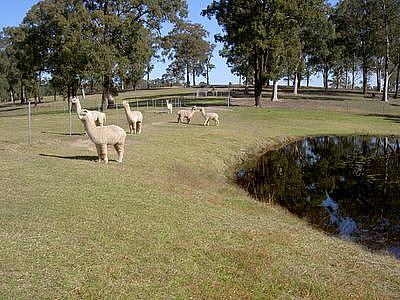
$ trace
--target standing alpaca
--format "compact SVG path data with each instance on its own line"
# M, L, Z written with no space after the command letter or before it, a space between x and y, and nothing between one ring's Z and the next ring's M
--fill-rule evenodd
M202 107L200 110L202 114L204 119L205 119L204 126L209 126L209 121L214 119L216 126L219 126L219 115L216 113L206 113L204 108Z
M170 114L172 114L172 103L169 102L169 100L166 100L166 103L169 115Z
M129 104L127 101L123 101L122 104L125 110L126 117L128 122L130 133L131 135L133 131L136 134L140 134L142 129L142 125L143 117L142 113L139 111L131 111Z
M196 106L194 106L190 109L192 110L182 110L178 111L177 116L178 114L178 118L177 122L179 123L184 121L182 120L185 119L187 120L187 124L189 124L194 115L197 110Z
M123 158L125 141L126 137L126 133L123 129L118 126L114 125L104 126L95 126L95 122L87 110L82 110L78 115L80 119L83 123L86 131L88 135L91 140L96 146L97 151L98 155L98 162L108 163L107 145L113 145L118 154L118 162L122 163Z
M92 118L97 126L101 126L105 125L106 120L106 116L105 113L100 112L96 111L92 111L86 110L87 112ZM79 115L82 110L82 108L78 97L75 97L71 99L72 104L75 105L76 109L76 112L78 116L79 119L80 115Z

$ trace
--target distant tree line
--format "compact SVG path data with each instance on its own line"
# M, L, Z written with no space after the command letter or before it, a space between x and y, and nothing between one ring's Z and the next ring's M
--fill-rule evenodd
M382 92L382 101L389 101L388 90L394 90L394 97L398 97L400 64L400 0L340 0L334 8L328 1L318 0L257 0L223 0L212 2L202 13L210 18L214 16L224 31L216 36L216 40L223 43L224 47L221 53L226 59L235 74L254 84L256 107L261 105L262 88L271 81L275 84L272 100L278 100L278 80L284 79L293 80L293 92L297 94L301 80L305 78L308 86L310 77L316 73L322 73L325 91L330 87L354 89L357 84L357 74L361 74L361 82L364 95L368 94L370 76L375 72L377 83L377 91Z
M4 28L0 33L0 99L19 100L24 104L29 97L40 100L44 93L62 94L69 99L80 91L100 91L102 95L102 110L113 105L113 96L119 90L125 90L128 85L134 88L146 78L149 86L149 75L153 67L151 59L156 57L159 49L164 46L163 54L173 60L167 73L157 84L179 81L184 71L193 75L193 85L197 76L204 73L214 66L210 62L214 46L203 39L208 35L201 25L186 21L187 11L187 4L185 0L165 0L161 1L145 0L140 1L130 0L42 0L30 9L20 26ZM161 37L161 26L165 21L174 24L174 28L167 37ZM191 85L188 79L185 84Z

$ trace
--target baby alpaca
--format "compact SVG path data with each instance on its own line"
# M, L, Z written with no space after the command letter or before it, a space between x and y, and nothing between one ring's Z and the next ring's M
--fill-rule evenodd
M169 115L170 114L172 114L172 103L169 102L169 100L166 100L166 103Z
M187 124L189 124L194 115L197 110L196 106L193 106L191 110L179 110L177 114L178 115L178 119L177 121L178 123L183 122L183 119L185 119L187 120Z
M123 158L125 141L126 137L126 133L123 129L118 126L114 125L104 126L95 126L95 122L87 110L82 110L78 116L83 123L86 131L89 137L96 147L98 155L98 162L108 163L107 145L113 145L118 154L118 162L122 163Z
M219 126L219 117L217 113L206 113L204 108L200 108L200 110L202 114L205 121L203 125L205 126L209 126L209 121L212 120L215 122L216 126Z
M125 110L126 117L128 122L130 133L140 134L142 129L142 125L143 117L141 112L139 111L131 111L129 104L127 101L123 101L122 104Z
M96 111L92 111L86 110L87 112L92 118L97 126L101 126L105 125L106 120L106 116L105 113L100 112ZM82 110L82 108L78 97L74 97L71 99L71 103L76 106L76 112L78 116L79 119L80 117L79 115Z

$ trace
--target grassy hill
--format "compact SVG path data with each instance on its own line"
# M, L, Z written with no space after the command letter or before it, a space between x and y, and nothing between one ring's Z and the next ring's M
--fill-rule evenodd
M348 93L341 94L340 99L316 93L294 96L282 94L282 102L271 104L266 101L263 109L250 108L253 99L233 98L233 107L214 106L209 109L220 113L221 127L203 127L201 115L197 114L191 125L177 124L175 115L168 115L165 108L143 107L144 123L142 136L128 135L123 164L117 164L115 150L110 151L109 165L98 164L94 146L83 133L83 127L73 114L73 136L68 135L68 115L63 102L48 102L35 108L32 119L33 145L27 145L27 120L25 107L5 105L0 107L0 298L203 298L298 298L327 299L350 298L400 298L400 261L382 253L372 253L350 242L328 236L277 205L256 202L229 180L231 166L237 162L241 152L277 142L282 137L322 134L400 134L400 107L397 101L385 104ZM128 130L123 110L107 110L108 124L116 124ZM118 101L144 96L138 93L119 96ZM167 89L151 94L156 97L177 93ZM95 106L96 96L82 105ZM208 106L208 101L205 97L196 104Z

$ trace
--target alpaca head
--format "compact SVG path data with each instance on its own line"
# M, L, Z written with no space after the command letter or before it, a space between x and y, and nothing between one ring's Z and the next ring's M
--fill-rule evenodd
M129 105L128 101L124 100L123 102L122 100L122 105L125 107L129 107Z
M74 97L71 99L71 103L75 104L79 102L79 98L78 97Z
M197 111L197 107L195 106L193 106L192 109L192 111Z
M202 107L201 106L200 110L203 114L205 111L206 110Z
M88 120L89 118L90 120L90 114L89 116L88 110L84 109L80 111L78 115L78 118L83 122Z

